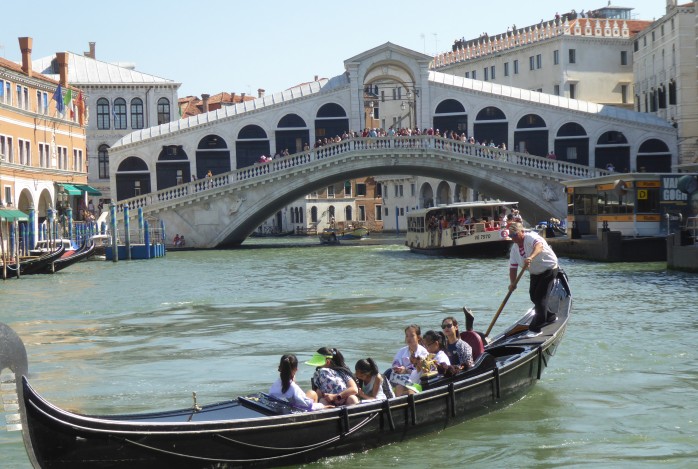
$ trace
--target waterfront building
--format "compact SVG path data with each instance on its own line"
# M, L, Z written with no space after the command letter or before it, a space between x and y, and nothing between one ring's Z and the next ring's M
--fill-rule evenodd
M94 205L107 207L114 195L111 191L109 179L110 147L123 136L140 129L145 129L168 123L179 118L177 104L177 94L180 84L171 80L137 71L133 63L110 63L98 60L96 56L96 44L92 41L89 45L89 51L79 54L68 52L64 55L67 69L67 82L83 91L89 115L86 120L88 181L100 194ZM59 61L57 56L49 56L34 61L32 67L49 77L57 77L59 72ZM174 180L178 176L175 169L168 175Z
M678 131L679 165L698 164L698 81L695 76L698 65L697 55L698 19L694 2L678 5L676 0L667 0L666 14L636 36L634 42L634 93L635 109L640 112L652 113L673 123ZM647 148L650 155L653 149Z
M519 28L515 26L495 35L483 34L476 38L455 41L452 50L435 56L431 68L436 71L487 82L511 86L567 98L632 108L633 58L633 41L638 34L650 26L651 21L631 19L631 8L609 6L585 13L570 12L540 23Z
M39 72L34 68L31 58L33 40L29 37L23 37L18 39L22 57L21 64L0 58L0 193L2 206L17 209L26 213L35 210L34 224L29 231L32 238L27 241L33 249L40 227L55 208L61 216L70 207L73 211L73 218L81 220L88 205L88 196L94 189L87 185L86 138L84 91L70 84L67 79L67 53L57 53L56 63L58 72L55 79Z

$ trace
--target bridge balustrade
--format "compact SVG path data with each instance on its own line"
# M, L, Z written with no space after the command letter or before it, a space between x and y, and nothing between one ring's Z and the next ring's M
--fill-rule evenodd
M126 199L117 203L117 212L121 213L126 205L131 210L156 205L161 206L175 200L201 193L213 192L239 182L266 176L292 168L354 152L373 153L398 149L423 152L434 151L480 159L487 159L558 176L559 180L588 178L608 174L608 171L572 163L549 159L538 156L439 137L421 136L412 136L372 137L348 139L325 146L294 154L262 163L171 187L163 190Z

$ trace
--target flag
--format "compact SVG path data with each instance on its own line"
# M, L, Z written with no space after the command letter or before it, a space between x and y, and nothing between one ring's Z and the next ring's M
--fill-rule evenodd
M85 107L84 98L81 91L80 91L77 98L78 120L80 126L84 126L84 121Z
M69 87L63 99L64 104L66 107L70 107L72 100L72 91Z
M58 86L58 87L54 93L52 99L56 101L56 109L58 113L63 114L65 109L63 99L62 92L62 88L60 84L60 82Z

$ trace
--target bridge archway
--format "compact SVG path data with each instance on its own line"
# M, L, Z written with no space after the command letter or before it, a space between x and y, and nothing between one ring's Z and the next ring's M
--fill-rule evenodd
M238 134L238 138L236 142L236 168L238 169L254 165L259 159L263 155L271 156L269 139L263 128L258 125L251 124L242 128Z
M286 149L290 154L301 152L306 144L310 145L310 132L305 120L295 113L289 113L282 117L277 124L277 130L275 131L276 153L281 153Z
M228 146L224 139L218 135L212 134L205 137L200 140L196 151L196 170L198 179L205 178L209 170L213 175L231 171L230 154Z
M315 125L315 135L317 139L326 138L331 138L338 135L342 135L346 131L350 129L349 122L345 109L340 105L336 103L327 103L320 107L316 114Z
M186 154L181 145L169 145L163 147L156 164L156 182L157 190L161 190L190 181L191 177L190 163Z
M514 151L527 152L532 155L545 156L548 152L548 130L545 121L539 115L533 114L527 114L521 118L517 124L516 130L514 134Z
M468 123L467 113L462 103L454 99L446 99L438 104L435 110L433 121L433 128L441 131L450 130L460 133L467 133Z
M126 158L120 163L116 173L116 192L117 200L120 200L146 194L151 192L151 185L150 172L148 166L144 160L134 156Z
M627 139L623 133L619 131L606 131L598 139L595 151L595 167L600 168L606 168L608 164L612 164L618 171L626 172L630 171L631 166L630 161L630 146Z
M667 145L662 141L658 139L648 139L640 145L637 155L637 171L644 172L671 172L671 154Z
M479 142L484 143L493 141L495 145L499 145L504 142L509 148L508 135L508 122L506 116L502 110L493 106L489 106L480 110L476 116L474 124L474 138Z
M569 122L562 125L557 132L554 146L557 159L562 161L584 165L589 165L589 138L586 131L583 126L575 122Z

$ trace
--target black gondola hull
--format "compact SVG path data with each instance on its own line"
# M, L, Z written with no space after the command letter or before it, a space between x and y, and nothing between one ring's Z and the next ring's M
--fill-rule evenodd
M540 377L563 338L571 308L571 298L565 275L561 272L548 295L548 309L558 315L557 321L544 326L541 336L528 338L520 332L531 319L531 311L504 333L495 338L473 369L450 378L442 378L423 382L424 391L415 395L313 412L286 413L291 409L260 394L193 409L154 413L110 416L88 416L65 411L49 403L36 393L24 377L18 384L28 450L41 468L101 468L122 467L151 469L155 467L194 468L267 467L305 463L321 458L362 451L442 429L490 412L516 399L531 388Z

